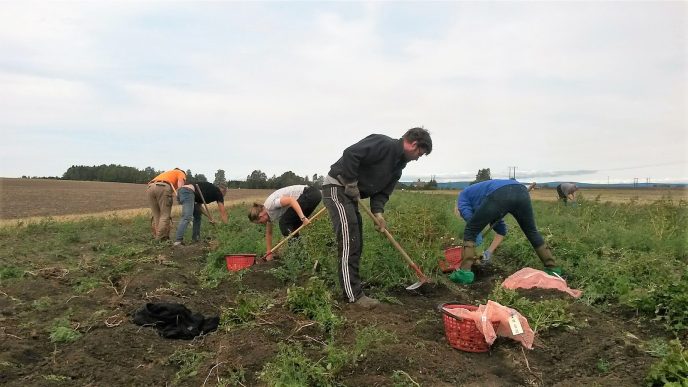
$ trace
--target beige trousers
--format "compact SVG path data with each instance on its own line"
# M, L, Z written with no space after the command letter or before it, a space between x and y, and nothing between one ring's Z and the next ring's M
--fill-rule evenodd
M169 239L169 235L171 227L171 213L173 202L173 191L171 185L164 183L151 183L147 189L147 194L153 218L152 223L153 232L156 240L164 240Z

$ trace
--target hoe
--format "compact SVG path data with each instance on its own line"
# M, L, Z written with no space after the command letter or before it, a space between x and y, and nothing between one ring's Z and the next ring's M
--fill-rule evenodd
M418 277L419 281L405 288L408 290L413 290L417 289L424 284L430 282L428 278L424 274L421 270L396 241L388 230L386 228L382 231L392 244L403 257L408 265L412 268ZM375 217L369 208L363 203L359 202L360 205L376 224L380 227L380 225Z

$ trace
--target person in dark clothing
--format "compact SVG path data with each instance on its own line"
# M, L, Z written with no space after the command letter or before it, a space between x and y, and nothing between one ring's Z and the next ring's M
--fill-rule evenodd
M576 206L576 193L579 189L575 183L560 183L556 188L559 200L563 200L564 204L567 205L569 200Z
M383 215L385 206L407 163L432 152L432 142L429 132L422 128L412 128L406 132L401 139L394 139L384 135L372 134L345 149L341 158L332 165L328 174L325 178L322 191L323 203L328 210L338 242L339 278L344 296L348 301L364 308L372 308L380 302L363 294L362 282L359 276L359 261L362 251L362 221L357 202L362 198L370 198L370 206L380 226L376 225L377 231L383 231L386 225Z
M219 187L213 184L206 182L199 182L192 184L186 184L179 189L177 194L179 203L182 205L182 213L180 222L176 232L176 239L174 246L182 245L184 234L189 223L193 220L192 237L192 242L198 242L200 239L200 234L202 218L202 213L207 216L211 224L216 224L211 214L207 210L205 204L217 202L222 222L226 224L228 221L227 213L224 204L224 196L226 192L226 187L222 186Z
M321 194L318 189L305 185L294 185L281 188L272 193L263 204L258 203L254 203L248 212L248 217L251 222L266 225L266 254L264 258L269 261L273 259L272 254L269 253L272 248L272 226L273 222L279 221L280 230L283 236L287 236L302 225L310 222L309 217L321 201Z
M464 231L463 256L460 268L452 273L449 278L453 281L463 284L471 284L474 280L474 273L470 270L476 258L475 249L477 238L484 227L489 224L493 224L497 233L506 234L506 229L502 219L507 214L512 214L516 220L545 267L544 271L550 274L561 274L561 269L557 265L548 246L538 231L536 226L528 189L518 181L511 179L505 180L490 180L477 183L468 187L461 192L457 205L462 217L467 220Z

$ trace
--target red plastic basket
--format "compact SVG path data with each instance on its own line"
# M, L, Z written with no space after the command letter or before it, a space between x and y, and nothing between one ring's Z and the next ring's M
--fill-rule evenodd
M450 303L441 305L440 310L443 314L443 318L446 338L452 347L463 351L479 353L489 351L489 346L485 340L483 335L476 326L475 321L459 318L449 313L445 309L463 308L474 312L478 307L471 305L465 305ZM500 322L492 322L493 327L496 331Z
M233 255L226 255L225 257L226 261L227 269L231 271L238 271L249 267L253 265L255 261L256 254L235 254Z
M440 259L439 266L442 272L446 273L454 271L459 268L462 261L462 246L457 246L448 248L444 251L445 257L444 261Z

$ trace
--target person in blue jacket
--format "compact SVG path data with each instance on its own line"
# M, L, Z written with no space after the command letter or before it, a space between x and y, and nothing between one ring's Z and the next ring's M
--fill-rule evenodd
M475 248L478 237L485 226L492 224L497 234L502 236L506 234L506 226L502 218L507 214L512 214L542 262L548 274L561 274L561 269L557 266L550 249L537 229L534 218L530 197L526 187L518 181L511 179L498 179L480 182L470 186L460 192L457 202L457 207L460 214L467 222L464 230L463 257L460 267L449 276L452 281L462 284L471 284L474 280L474 273L470 270L476 258Z

